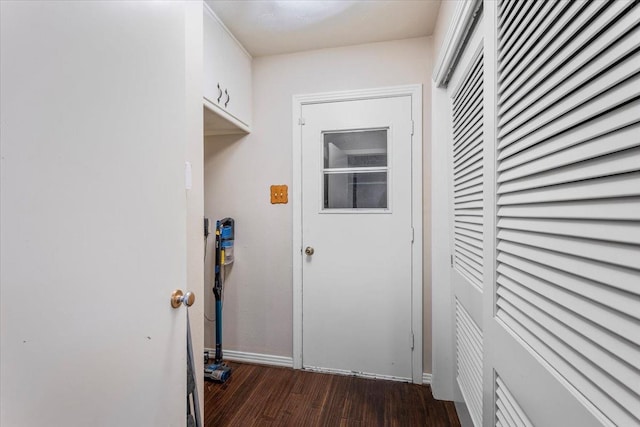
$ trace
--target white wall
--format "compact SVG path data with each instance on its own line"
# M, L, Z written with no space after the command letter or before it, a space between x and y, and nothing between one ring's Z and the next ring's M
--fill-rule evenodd
M430 79L432 64L431 39L419 38L256 58L253 63L253 132L247 136L207 137L205 144L205 214L214 219L229 216L235 217L237 229L235 254L236 261L227 277L224 304L224 347L228 349L292 357L292 271L291 260L292 228L292 205L271 205L269 201L269 186L275 184L292 184L292 95L298 94L422 83L424 87L424 130L424 288L424 371L431 372L430 202ZM207 290L206 315L212 319L214 314L211 287L210 257L205 268ZM205 346L214 347L213 324L205 319Z

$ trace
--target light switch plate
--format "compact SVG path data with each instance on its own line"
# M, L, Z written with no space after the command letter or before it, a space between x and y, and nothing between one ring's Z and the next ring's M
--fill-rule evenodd
M288 185L273 185L270 187L271 201L272 204L288 204Z

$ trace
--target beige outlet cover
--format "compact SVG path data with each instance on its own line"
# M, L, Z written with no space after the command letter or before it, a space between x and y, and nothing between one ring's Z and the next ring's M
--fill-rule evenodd
M271 185L270 189L271 199L271 204L288 204L288 185Z

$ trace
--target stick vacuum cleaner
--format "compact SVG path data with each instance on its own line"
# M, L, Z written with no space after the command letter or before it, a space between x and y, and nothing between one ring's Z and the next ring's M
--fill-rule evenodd
M223 363L222 344L222 323L223 283L222 266L233 263L234 225L234 220L231 218L225 218L216 222L215 241L214 271L215 277L213 291L215 299L216 323L216 338L214 363L205 367L204 373L206 378L219 382L225 382L230 376L232 369Z

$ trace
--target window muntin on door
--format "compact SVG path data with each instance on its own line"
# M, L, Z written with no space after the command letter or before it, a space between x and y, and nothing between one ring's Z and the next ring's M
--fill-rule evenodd
M322 197L321 212L342 213L355 213L370 212L385 213L390 212L389 184L390 180L388 129L372 129L341 131L322 132L322 152L323 158L322 167Z

